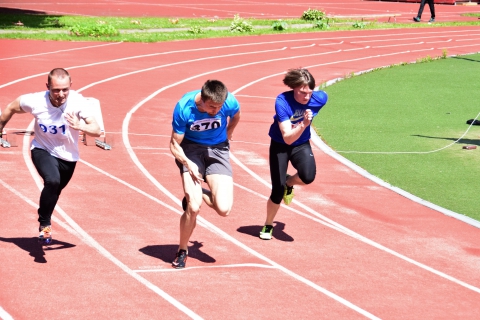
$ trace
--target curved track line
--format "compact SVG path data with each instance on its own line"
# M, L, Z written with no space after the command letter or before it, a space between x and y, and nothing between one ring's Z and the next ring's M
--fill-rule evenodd
M128 266L123 263L113 255L84 230L64 211L58 206L58 205L54 208L76 232L74 235L78 237L80 235L80 239L95 249L103 256L114 264L127 274L167 301L181 311L193 319L202 319L202 318L177 300L146 279L131 270ZM40 191L43 186L41 179L38 175L28 155L29 145L29 136L25 136L23 143L23 155L26 165L39 189ZM29 125L27 130L33 130L34 120Z
M135 56L94 63L76 66L64 67L68 70L93 66L129 60L161 55L172 54L184 52L189 52L213 50L228 48L243 47L249 46L282 43L290 43L304 41L310 41L319 40L323 41L327 40L350 39L380 37L412 35L416 35L418 34L425 35L425 32L421 33L392 34L380 35L351 36L324 38L319 37L317 38L306 38L287 40L256 42L241 44L213 47L209 47L194 49L180 50L165 52ZM37 74L22 78L0 85L0 89L19 82L37 77L47 75L50 71L38 74ZM462 33L472 31L478 31L476 30L466 30L452 31L454 30L446 32L431 32L427 34ZM318 44L318 46L339 44L337 42L333 44ZM380 41L388 41L388 39L384 40L377 40ZM472 34L468 34L464 36L469 36ZM371 42L376 40L367 40ZM343 44L344 40L339 43ZM357 42L349 42L352 43L359 43Z
M419 267L425 270L433 273L441 277L451 281L475 292L480 293L480 289L474 286L453 277L405 256L376 242L365 237L322 215L305 205L294 199L293 202L301 207L305 210L324 220L340 229L344 230L346 234L351 236L358 240L371 245L376 248L393 255L401 259ZM271 187L272 186L238 160L232 153L231 157L233 161L260 182L267 186ZM235 91L233 92L235 93L247 87L269 78L278 76L279 74L275 74L263 77L243 86ZM321 140L316 134L312 127L311 130L311 137L316 137L316 141ZM322 65L321 63L320 65L314 65L306 67L308 69ZM325 149L319 148L323 151ZM407 193L402 190L405 194Z
M369 179L377 184L393 191L415 202L452 217L464 222L475 227L480 228L480 222L471 218L449 210L439 206L431 203L425 200L411 194L402 189L395 187L380 179L372 175L363 169L347 159L343 157L335 152L322 141L316 134L314 136L312 133L312 141L314 141L315 145L325 153L330 156L337 160L341 163L350 168L359 174Z
M0 306L0 318L4 320L13 320L13 317L9 314Z
M75 51L82 50L99 47L108 46L124 43L122 42L113 42L115 43L110 43L99 45L90 46L77 48L67 49L55 51L27 55L11 57L9 58L0 58L0 61L7 60L18 59L27 57L40 56L51 54L53 54L63 52Z
M41 75L47 74L45 73ZM361 60L363 59L358 59ZM86 65L89 66L91 65ZM299 41L298 39L297 41ZM356 58L355 60L357 60ZM21 81L20 79L19 81ZM1 87L3 87L2 85ZM251 45L251 44L250 43L250 45ZM190 49L190 51L191 51L191 50ZM378 56L377 55L377 57L378 57ZM217 69L217 71L218 71L218 70ZM5 85L4 84L4 86L5 86ZM27 142L27 144L28 144L28 143ZM88 235L87 234L87 236L88 236ZM120 261L120 263L121 263L121 262ZM307 281L308 281L308 280L307 279Z
M357 43L376 42L386 42L401 41L412 40L416 40L421 39L419 40L424 40L428 38L449 37L451 36L447 34L445 34L451 32L449 31L445 32L432 32L435 33L441 33L441 35L437 35L428 37L425 36L408 38L388 39L369 40L355 41L349 42L352 43ZM461 35L456 35L454 36L461 37L476 35L480 35L480 34L473 34L467 33L469 34ZM409 34L418 34L416 33L406 33ZM454 32L462 32L460 31L451 31ZM474 30L477 31L479 30Z
M161 191L175 202L180 205L180 200L176 198L173 194L156 180L142 164L139 160L130 144L128 136L128 129L131 117L139 108L159 94L167 89L188 81L210 74L251 65L259 64L274 61L293 59L295 57L288 57L247 63L215 70L196 75L182 80L161 88L144 99L131 109L127 114L123 122L122 129L122 136L125 147L132 160L139 170ZM299 275L264 256L252 249L209 222L204 217L198 217L197 221L202 223L206 226L208 230L212 231L222 236L226 239L247 251L253 255L275 266L288 275L321 292L348 307L372 319L377 319L377 317L362 309L341 297L331 292L311 281ZM321 54L305 55L303 56L316 56L326 54L321 52Z
M242 263L244 264L240 264L218 265L204 267L202 266L191 267L187 267L182 269L147 269L132 270L135 272L142 273L148 273L169 272L182 272L194 269L201 269L224 268L238 268L249 267L256 268L273 269L277 269L275 266L262 264L250 263Z

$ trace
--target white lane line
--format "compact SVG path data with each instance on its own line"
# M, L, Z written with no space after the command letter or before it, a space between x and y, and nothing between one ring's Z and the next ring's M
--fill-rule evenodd
M13 320L14 318L0 306L0 318L3 320Z
M17 56L6 58L0 58L0 61L16 59L28 57L39 56L48 55L62 52L66 52L82 50L100 47L115 45L123 43L124 42L113 42L115 43L110 43L98 45L89 46L76 48L67 49L40 53L27 55Z
M376 46L372 46L372 48L387 48L391 47L406 46L413 46L417 45L424 44L424 42L420 42L416 43L412 43L398 44L392 45Z
M170 272L181 272L186 270L199 269L225 268L242 268L249 267L254 268L273 269L277 269L275 266L263 264L249 263L244 263L242 264L219 265L206 266L188 267L182 269L178 269L170 268L168 269L160 267L161 268L147 269L141 269L133 270L134 272L141 273L147 273Z
M65 67L65 69L70 70L106 64L127 61L127 60L138 59L155 56L173 54L183 52L193 52L197 51L208 50L205 48L200 49L182 50L143 55L124 58L109 60L101 62L97 62L78 66ZM182 62L168 64L144 69L137 71L123 74L117 77L112 77L106 80L94 83L92 83L89 87L109 80L118 78L122 76L125 76L138 73L143 72L174 65L180 63L186 63L186 61L180 61ZM50 71L32 75L14 80L4 84L0 85L0 89L20 82L41 76L48 75ZM273 49L243 53L227 54L222 57L227 57L246 54L258 53L263 52L263 53L286 50L287 47ZM202 59L211 59L214 57L206 57L204 58L194 59L190 61L199 61ZM215 48L207 48L211 50Z
M341 41L337 43L331 43L321 44L317 44L317 46L325 46L336 45L340 45L344 43L344 41Z
M36 209L38 209L38 204L34 202L17 190L2 180L0 178L0 184L5 188L11 192L31 206ZM70 233L80 238L80 235L73 229L67 224L62 221L56 217L52 215L52 220Z
M449 31L410 33L398 34L367 35L363 36L349 36L341 37L321 38L323 37L284 40L272 41L256 42L232 45L192 49L178 50L133 56L93 63L75 66L65 67L65 69L70 70L79 68L83 68L100 65L125 61L129 60L140 59L162 55L176 54L181 53L206 51L251 46L276 44L287 43L292 43L306 41L323 41L345 39L373 38L380 37L402 36L409 35L422 35L419 39L429 38L424 35L427 34L435 34L440 33L441 35L452 34L456 36L471 36L471 32L477 32L477 30L459 30L457 31ZM50 70L49 71L25 77L0 85L0 89L7 86L23 81L48 74ZM327 44L318 44L319 46L324 45L328 45L343 44L344 40L339 43ZM376 40L378 41L391 41L388 39L384 40ZM464 33L468 33L465 35L459 35L459 33ZM374 40L367 40L370 41L376 41Z
M448 32L435 32L431 34L440 33L440 35L428 36L423 36L407 38L389 39L366 40L358 41L352 41L349 43L356 43L377 42L391 42L396 41L417 40L423 40L431 38L446 37L450 37L452 36L448 34L451 32L446 31ZM468 34L462 35L455 34L455 36L459 37L463 37L475 35L480 35L480 33L476 34L466 33ZM417 34L415 33L409 33L412 34ZM474 30L477 31L479 30Z
M415 52L430 51L436 49L434 48L429 48L427 49L421 49L415 50L411 50L411 52Z
M454 39L447 39L449 40L437 41L425 42L425 44L430 44L439 43L443 43L447 42L447 43L452 41ZM455 40L458 41L463 41L461 40Z
M370 46L366 46L366 47L357 48L349 49L345 49L342 51L346 52L353 51L364 50L370 48Z
M385 54L373 55L364 57L335 61L324 63L313 65L309 67L315 67L331 65L339 64L347 62L353 62L383 57L408 53L412 51L402 51L400 52L391 53ZM239 92L243 90L244 88L249 87L256 83L264 81L264 80L284 74L284 71L279 73L269 75L258 79L248 84L243 86L232 92L235 96ZM338 50L340 51L328 52L333 53L344 51L345 50ZM310 56L315 56L320 54L311 54ZM222 70L217 70L214 72L220 71L224 71ZM296 56L292 58L297 58Z
M441 47L438 49L444 49L459 48L470 47L475 46L479 46L480 44L480 43L476 43L478 44L467 45L459 46Z
M275 100L275 98L271 97L256 96L248 95L236 94L235 97L239 97L254 98L266 99L271 100Z
M235 238L214 225L202 217L198 216L197 219L197 223L201 226L238 246L251 254L264 261L295 279L326 295L331 298L344 305L371 319L378 319L377 317L362 309L343 298L333 293L311 281L301 276L273 261L239 241ZM79 160L83 163L95 170L111 178L136 191L162 205L174 212L180 215L184 212L176 209L145 192L114 176L103 170L94 166L93 165L82 160ZM180 206L180 201L176 198L153 178L138 160L134 160L135 163L140 170L146 174L149 180L162 190L165 190L167 195ZM115 259L113 255L111 259ZM134 272L130 269L127 270ZM119 260L118 263L122 263Z
M122 125L123 141L126 149L132 160L139 170L161 191L175 202L180 205L180 200L175 197L171 192L158 182L142 164L133 150L130 144L128 134L128 129L131 117L139 108L162 92L170 88L185 82L214 73L225 71L251 65L261 64L274 61L288 60L298 58L296 57L286 57L261 61L257 61L228 67L210 71L181 80L159 89L141 101L130 110L125 117ZM309 286L339 302L346 306L371 319L379 319L370 313L353 304L347 300L331 292L311 281L299 275L264 256L244 244L209 222L204 218L199 216L196 222L201 222L205 225L207 229L217 234L255 256L275 266L288 275L301 282ZM327 53L314 54L304 55L310 57L333 53L332 51ZM234 94L237 92L231 92Z
M324 216L319 214L310 208L298 202L294 198L293 202L300 206L304 209L334 226L345 231L348 234L354 237L379 249L389 253L403 260L411 263L423 269L431 272L439 276L478 293L480 293L480 289L476 287L423 264L398 253L371 240L356 233L351 230ZM231 158L235 163L241 167L253 177L271 189L271 185L265 181L259 176L240 162L232 153ZM235 94L247 87L269 78L278 76L280 74L271 74L273 75L266 76L241 87L233 92ZM307 66L308 69L325 65L323 64L318 64L316 65Z
M314 43L310 45L300 46L294 47L290 47L290 49L297 49L310 48L315 46L315 43Z
M287 47L282 47L284 48L277 49L257 51L253 51L238 53L221 55L215 56L211 56L189 60L184 60L171 63L138 70L122 74L108 78L95 82L93 82L83 88L83 90L90 88L96 85L110 81L116 79L129 76L135 74L146 72L158 69L163 68L194 62L230 57L247 55L254 54L260 54L265 53L278 52L283 51L287 49ZM320 53L323 54L328 54L326 53Z
M114 264L127 274L155 293L192 319L202 319L202 318L177 300L146 279L134 272L126 265L114 256L85 231L62 209L58 205L54 208L71 227L75 231L74 235L78 237L83 241L92 247L103 256ZM30 138L31 137L25 136L23 143L23 155L25 163L36 183L39 190L42 190L43 186L41 179L37 173L35 168L28 155ZM34 120L29 125L28 130L33 130ZM174 208L160 201L160 203L173 209ZM80 160L82 163L89 164ZM136 189L132 185L132 189ZM68 227L66 231L70 231Z
M480 39L476 38L477 39L461 39L455 40L456 42L469 41L479 41Z
M320 220L314 218L300 211L288 206L281 204L283 208L291 211L297 214L338 231L354 238L401 259L423 269L459 285L476 292L480 294L480 288L476 287L417 261L384 246L357 233L330 219L298 201L293 198L293 203L301 207L301 208L319 218ZM231 153L231 159L240 167L261 183L271 189L271 185L242 163ZM234 184L244 190L267 200L269 198L256 192L237 184ZM317 144L320 139L319 137L313 134L313 128L312 131L312 140ZM369 173L362 169L362 175L370 175ZM378 178L370 179L378 184ZM318 147L326 153L324 147ZM386 182L379 185L385 186ZM322 142L321 142L324 146L326 145Z

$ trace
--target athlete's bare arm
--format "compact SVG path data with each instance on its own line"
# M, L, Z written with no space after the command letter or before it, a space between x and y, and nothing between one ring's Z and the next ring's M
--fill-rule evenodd
M20 106L20 101L21 97L19 97L13 101L1 112L0 119L0 134L3 130L3 129L8 122L12 117L14 114L19 113L25 113L25 112Z
M199 183L203 181L202 175L199 172L198 167L195 163L188 159L184 152L182 147L180 145L183 140L184 136L183 134L177 134L172 129L172 134L170 142L170 148L171 152L176 159L186 167L188 168L190 175L194 181Z

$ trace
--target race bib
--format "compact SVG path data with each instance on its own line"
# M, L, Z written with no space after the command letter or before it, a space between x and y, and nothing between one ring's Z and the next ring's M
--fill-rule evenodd
M193 123L190 127L191 132L192 131L205 131L215 129L221 127L221 119L219 118L208 118L206 119L198 120L194 122Z

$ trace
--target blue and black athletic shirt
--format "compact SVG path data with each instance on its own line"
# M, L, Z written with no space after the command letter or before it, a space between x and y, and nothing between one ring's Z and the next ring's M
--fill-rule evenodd
M198 111L195 101L195 97L201 90L196 90L186 93L178 102L174 110L172 124L174 132L178 134L184 134L184 138L202 145L215 145L227 141L227 131L228 117L232 118L240 109L239 101L229 92L227 97L218 114L212 117L206 113Z
M277 96L275 104L275 109L276 113L274 116L274 121L269 130L269 136L275 141L279 143L285 143L280 128L279 124L287 120L290 120L292 124L292 128L296 127L304 118L304 111L307 109L311 109L314 118L323 106L327 103L328 97L326 92L322 91L313 91L310 99L307 104L301 104L294 99L294 93L292 89ZM311 135L309 127L305 129L301 136L294 142L290 145L294 146L302 144L306 142L310 139Z

